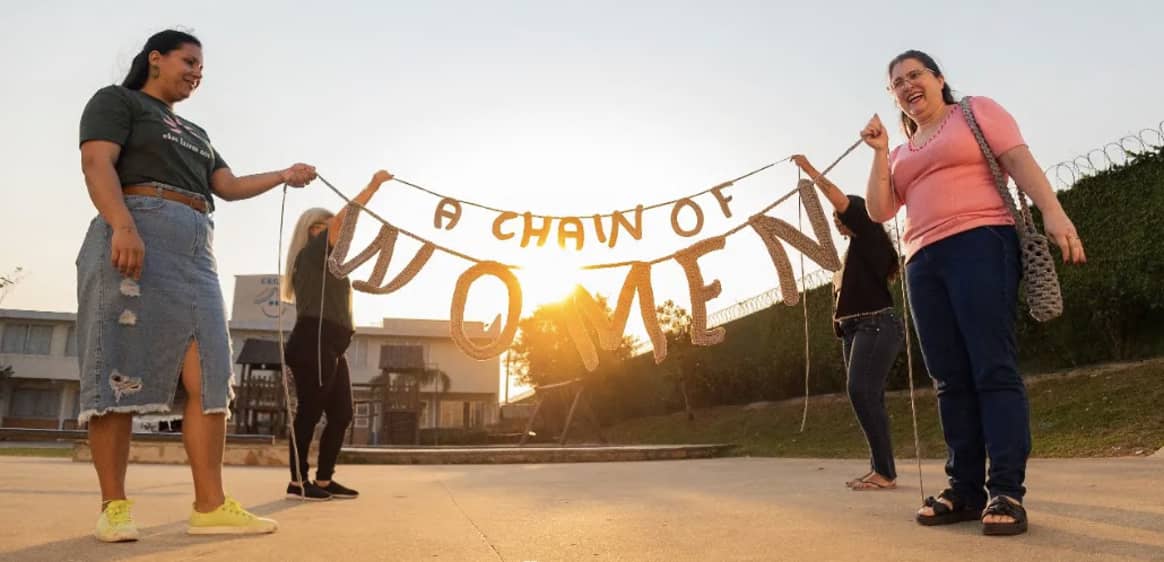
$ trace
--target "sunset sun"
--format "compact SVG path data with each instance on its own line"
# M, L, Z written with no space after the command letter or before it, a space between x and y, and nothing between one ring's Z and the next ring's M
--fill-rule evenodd
M525 263L514 271L522 287L523 300L530 309L546 304L562 301L570 295L574 288L582 279L582 270L575 264L563 258L550 254Z

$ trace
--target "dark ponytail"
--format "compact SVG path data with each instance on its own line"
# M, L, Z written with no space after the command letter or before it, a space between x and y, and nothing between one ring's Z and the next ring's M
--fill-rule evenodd
M911 59L916 60L933 73L936 78L945 78L936 62L930 55L918 50L908 50L897 56L889 63L887 73L891 75L894 67L903 61ZM902 128L907 138L911 138L916 133L917 125L903 110L900 115ZM949 82L945 81L941 92L943 100L947 105L953 105L958 102L954 97Z
M194 36L185 32L174 30L165 30L155 34L149 38L140 52L133 58L130 69L122 83L123 87L134 90L140 90L146 83L149 77L149 56L154 50L164 55L179 48L185 44L193 44L201 47L201 42Z

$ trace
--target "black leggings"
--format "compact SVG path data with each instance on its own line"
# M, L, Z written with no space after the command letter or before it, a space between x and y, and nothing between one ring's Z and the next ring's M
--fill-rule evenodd
M320 319L301 317L297 322L286 345L286 362L294 377L298 403L294 421L295 445L290 451L289 465L293 481L308 479L308 453L314 430L322 415L326 412L327 420L320 439L316 480L331 480L348 425L352 422L353 410L349 368L344 354L351 340L352 332L324 321L320 337Z

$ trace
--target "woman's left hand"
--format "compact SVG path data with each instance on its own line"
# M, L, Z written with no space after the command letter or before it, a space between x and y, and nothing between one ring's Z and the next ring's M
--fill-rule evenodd
M1053 212L1044 214L1043 218L1047 237L1057 245L1062 252L1064 262L1079 264L1087 262L1083 245L1072 222L1061 208Z

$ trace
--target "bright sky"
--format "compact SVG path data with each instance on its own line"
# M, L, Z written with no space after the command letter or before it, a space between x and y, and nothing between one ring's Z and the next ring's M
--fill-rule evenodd
M0 181L8 240L0 248L0 274L22 266L25 278L4 300L4 308L75 311L75 256L93 211L79 169L77 126L82 107L96 89L122 79L132 57L151 33L171 25L189 29L203 40L206 69L203 85L177 112L204 127L237 175L307 162L351 195L380 167L441 193L515 211L586 215L679 198L799 151L822 168L849 145L874 111L891 125L896 113L885 88L885 63L900 51L915 47L934 54L957 92L994 97L1015 115L1035 155L1044 168L1164 119L1158 42L1164 7L1159 1L1105 2L809 2L781 8L773 2L300 2L233 2L174 3L22 2L5 7L0 26L0 64L9 80L0 91ZM521 263L554 264L550 274L527 278L527 301L544 302L577 280L555 255L518 250L489 236L492 213L468 208L457 229L439 234L431 224L437 200L391 182L370 205L392 222L471 255ZM219 204L215 247L227 303L237 274L275 272L280 196L276 190L249 201ZM700 199L708 221L701 237L682 239L670 232L670 208L646 214L644 241L586 254L587 261L655 258L731 227L795 185L795 170L786 163L734 188L733 220L722 220L713 199ZM447 318L454 282L470 263L439 253L407 288L388 296L356 295L357 323L378 324L381 317ZM722 281L723 295L709 304L711 312L776 286L775 272L757 238L746 230L729 239L726 249L701 260L705 277ZM296 216L313 205L339 209L340 201L319 182L289 195L285 244ZM863 146L837 168L831 177L848 193L863 193L871 153ZM467 319L488 320L505 309L497 285L483 282L471 295ZM688 304L687 289L677 264L656 267L655 298ZM616 294L626 269L581 277L592 291ZM416 244L401 241L390 275L412 257ZM370 239L377 225L364 218L357 242ZM794 202L778 208L780 216L795 217Z

